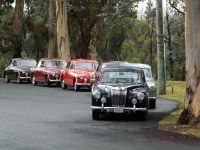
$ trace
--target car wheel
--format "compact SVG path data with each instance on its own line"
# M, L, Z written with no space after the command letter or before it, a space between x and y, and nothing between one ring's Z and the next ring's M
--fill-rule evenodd
M100 113L99 110L92 110L92 119L94 120L98 120L99 118Z
M49 80L48 76L46 76L46 80L48 88L49 87L51 87L51 82Z
M10 83L10 80L7 75L5 75L5 79L6 83Z
M64 79L62 79L61 85L62 89L66 89L67 87L68 86L64 83Z
M17 77L17 83L20 84L22 83L22 79L21 81L19 74Z
M149 108L151 109L155 109L156 107L156 100L150 100Z
M37 85L37 83L34 75L32 78L32 83L33 85Z
M75 91L79 91L80 87L78 86L76 80L74 80L74 85L73 86Z

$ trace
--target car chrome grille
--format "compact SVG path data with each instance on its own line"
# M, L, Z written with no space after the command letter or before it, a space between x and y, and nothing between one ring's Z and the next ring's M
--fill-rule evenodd
M125 106L126 100L126 96L127 90L112 89L112 105L115 106Z

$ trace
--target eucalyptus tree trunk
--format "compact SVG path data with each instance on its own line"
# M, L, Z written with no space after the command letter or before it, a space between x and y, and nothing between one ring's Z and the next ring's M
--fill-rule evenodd
M48 45L49 43L48 48L48 58L53 58L54 54L55 44L55 31L53 23L54 23L54 11L55 13L54 8L54 0L49 0L49 9L48 24L48 31L49 41Z
M68 26L67 13L66 4L66 0L55 0L56 4L56 13L57 29L57 45L58 57L68 60L70 59L70 54L69 39Z
M166 94L166 77L165 60L164 46L163 29L163 7L162 0L156 0L156 16L157 32L157 60L158 76L158 90L159 94Z
M185 104L185 108L180 117L178 121L178 123L187 124L195 124L200 125L200 1L196 0L186 0L186 5L185 26L185 34L186 40L185 38L186 54L186 89Z
M92 59L96 59L97 55L96 47L97 41L96 42L97 38L96 40L97 32L97 26L96 23L91 32L91 37L89 47L89 51L88 58Z
M24 0L16 0L16 1L13 19L13 38L14 36L13 44L13 48L14 52L13 53L13 57L21 57L22 47L22 34L23 18L24 2Z

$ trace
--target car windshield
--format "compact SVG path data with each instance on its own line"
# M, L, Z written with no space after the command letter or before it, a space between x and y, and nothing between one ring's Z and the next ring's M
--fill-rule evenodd
M46 63L46 67L59 67L63 68L66 67L67 63L66 61L62 60L54 60L50 61L47 61Z
M76 69L96 69L96 63L94 62L76 62Z
M141 72L137 71L126 71L122 70L120 71L107 71L103 72L101 82L104 83L124 83L137 84L141 84L143 83L142 76Z
M23 60L18 60L17 62L17 66L28 66L32 67L36 66L37 62L34 60L30 60L26 59L28 60L25 59Z
M153 78L152 74L151 69L144 68L146 69L143 69L145 75L145 79L148 81L149 80L153 80Z

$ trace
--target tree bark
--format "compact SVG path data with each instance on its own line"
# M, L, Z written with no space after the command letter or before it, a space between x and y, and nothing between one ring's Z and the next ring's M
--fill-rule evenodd
M24 0L16 0L16 3L14 13L13 30L13 36L14 40L13 44L14 50L13 54L13 58L21 57L22 47L22 34L23 18L24 2Z
M88 58L92 59L96 59L97 54L96 47L97 42L96 44L96 42L97 38L96 40L97 32L97 26L96 23L91 33L91 37L89 47L89 51Z
M167 32L168 36L167 34L167 41L169 52L170 67L170 79L173 79L174 77L174 64L173 53L171 41L171 25L169 19L169 15L167 12L166 16L166 20Z
M57 44L58 50L57 48L58 53L58 57L68 60L70 59L70 50L69 41L68 24L67 15L66 2L65 0L55 0L56 2L56 13L57 29Z
M157 32L157 60L158 76L158 93L162 95L165 94L166 94L166 77L165 60L164 48L163 31L163 10L162 1L160 0L156 0L156 16Z
M49 0L49 10L48 25L48 34L49 38L48 53L48 58L53 58L54 54L55 44L55 31L53 23L54 23L54 0Z
M177 123L186 124L200 125L200 58L200 7L200 1L194 0L187 0L186 2L185 29L185 33L186 41L185 39L186 49L186 89L185 104L185 108L180 117Z

